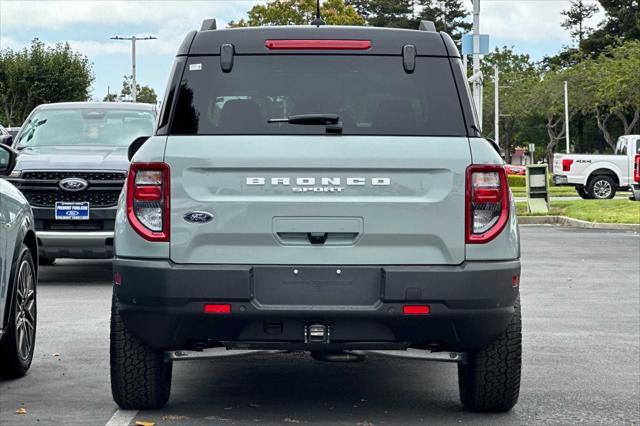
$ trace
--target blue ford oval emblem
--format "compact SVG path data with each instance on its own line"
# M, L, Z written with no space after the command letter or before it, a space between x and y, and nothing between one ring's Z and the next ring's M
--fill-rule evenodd
M212 220L214 216L211 213L199 211L193 211L195 212L190 212L184 215L184 219L189 222L196 223L204 223L208 222Z
M59 185L61 189L72 192L77 192L86 189L89 185L87 181L83 179L77 178L67 178L60 181Z

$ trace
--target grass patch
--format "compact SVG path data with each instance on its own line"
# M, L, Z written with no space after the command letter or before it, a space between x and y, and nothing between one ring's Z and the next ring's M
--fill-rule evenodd
M550 196L555 197L572 196L570 197L578 196L578 195L574 187L570 186L549 186L549 192ZM512 192L514 197L526 197L526 187L511 187Z
M591 222L604 223L621 223L640 224L640 202L623 199L612 199L610 200L586 200L564 201L552 201L551 203L549 215L560 215ZM518 216L530 216L526 202L520 202L516 204L517 212Z

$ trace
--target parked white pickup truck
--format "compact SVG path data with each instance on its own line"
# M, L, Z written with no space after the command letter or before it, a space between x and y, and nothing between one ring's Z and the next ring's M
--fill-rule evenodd
M634 199L640 200L640 135L627 135L619 138L614 155L562 154L556 154L554 158L553 171L553 182L557 185L570 185L575 187L579 195L585 199L612 199L618 189L628 189L632 191Z

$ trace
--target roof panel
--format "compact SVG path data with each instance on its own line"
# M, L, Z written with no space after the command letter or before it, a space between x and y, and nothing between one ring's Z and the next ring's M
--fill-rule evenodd
M447 48L440 34L436 32L372 27L320 26L287 26L283 27L259 27L226 29L197 32L190 49L189 55L219 55L221 45L227 43L234 45L236 54L280 54L284 52L270 50L265 47L265 41L272 39L294 39L298 40L319 39L362 40L370 40L372 45L371 49L356 51L321 51L315 50L287 51L293 53L299 52L320 54L329 52L336 53L392 55L401 55L403 46L409 44L416 45L417 55L434 56L448 56Z

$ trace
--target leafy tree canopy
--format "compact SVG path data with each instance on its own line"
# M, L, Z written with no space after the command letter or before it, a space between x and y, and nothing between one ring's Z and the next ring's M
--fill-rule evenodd
M41 104L68 101L86 101L89 97L90 87L94 79L92 67L86 56L72 50L68 43L51 46L46 45L38 39L34 39L29 47L19 51L5 49L0 51L0 121L5 125L20 125L33 108Z
M122 88L120 94L114 93L108 93L103 99L103 101L110 102L114 102L118 101L125 102L132 102L132 76L125 75L123 78ZM140 84L136 84L137 91L136 96L136 102L144 103L157 104L158 99L154 89L148 86L140 86Z
M229 23L230 27L264 26L285 25L309 25L315 17L316 13L316 0L275 0L265 4L255 5L248 13L248 17L239 21ZM321 5L321 16L328 25L364 25L365 21L356 11L352 6L345 4L345 0L326 0Z
M459 44L463 34L469 32L472 28L472 23L466 20L470 14L466 9L462 0L419 0L422 7L420 14L420 19L430 20L434 22L438 31L443 31L451 35L454 41Z

